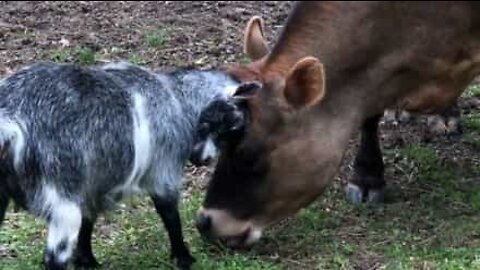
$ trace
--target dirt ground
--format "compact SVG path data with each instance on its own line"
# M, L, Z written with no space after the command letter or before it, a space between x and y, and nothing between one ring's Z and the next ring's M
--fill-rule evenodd
M0 8L2 12L0 16L0 71L3 73L47 56L48 51L67 45L71 47L88 47L99 53L99 60L129 59L130 54L135 53L145 60L145 64L154 67L174 67L192 65L206 68L234 61L241 53L241 33L247 20L253 15L262 15L268 26L268 38L272 39L286 17L286 13L291 3L278 1L255 2L251 1L198 1L193 2L155 1L136 2L122 1L111 2L103 1L49 2L51 1L14 2L0 1ZM148 47L143 38L147 31L161 29L167 32L165 44L161 50Z
M73 51L84 48L90 48L95 53L95 62L100 63L121 59L132 60L153 68L170 69L186 66L209 68L246 60L242 54L242 32L248 19L254 15L260 15L265 21L267 38L272 44L287 16L292 1L219 1L178 2L170 1L118 1L114 2L98 1L89 2L85 1L68 2L38 1L14 2L0 1L0 76L8 74L21 67L43 59L51 59L61 55L66 62L79 60ZM398 194L411 194L400 190L410 187L408 183L414 179L415 168L398 150L413 145L420 144L433 150L436 154L440 163L457 168L468 167L480 168L480 145L477 137L466 136L470 130L458 136L428 136L425 116L395 125L383 123L381 127L382 147L391 154L385 155L387 170L386 176L390 189L399 191ZM187 171L188 188L187 193L202 189L212 170L189 167ZM351 169L351 163L357 140L353 139L340 173L333 185L333 189L340 189ZM473 115L478 118L479 109L479 96L471 95L462 97L460 104L463 115ZM467 183L476 187L480 187L480 175L469 174ZM358 269L367 269L370 265L369 259L358 260ZM150 33L162 33L153 41ZM393 196L397 200L407 199ZM472 136L478 136L475 130Z

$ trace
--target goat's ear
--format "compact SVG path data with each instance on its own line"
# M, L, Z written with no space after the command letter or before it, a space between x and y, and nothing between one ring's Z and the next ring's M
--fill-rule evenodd
M289 104L296 108L309 107L314 105L321 101L325 94L325 78L323 65L319 61L319 60L313 57L305 57L297 62L291 69L287 76L284 93L285 97Z
M250 59L254 61L258 60L262 58L269 53L269 49L264 37L264 27L263 20L258 16L254 16L248 22L244 32L244 52Z
M242 100L251 98L257 94L263 86L259 83L255 82L251 82L249 83L245 83L239 86L234 93L233 92L232 98L238 100Z

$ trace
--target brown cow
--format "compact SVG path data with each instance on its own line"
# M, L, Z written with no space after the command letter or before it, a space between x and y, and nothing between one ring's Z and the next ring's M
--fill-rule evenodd
M250 244L258 240L265 228L282 219L295 214L318 197L336 174L352 134L360 127L362 134L361 145L355 160L355 172L347 188L347 196L352 202L381 201L385 184L382 156L377 135L378 121L385 109L395 107L417 113L429 113L452 105L464 90L480 72L480 4L476 2L309 2L296 3L278 41L270 52L264 39L262 21L257 17L251 19L245 31L244 50L253 61L248 65L228 67L228 72L239 81L247 83L256 82L262 86L260 90L242 98L242 107L248 117L242 135L222 146L214 174L209 184L204 204L197 217L197 226L201 233L223 239L231 246Z

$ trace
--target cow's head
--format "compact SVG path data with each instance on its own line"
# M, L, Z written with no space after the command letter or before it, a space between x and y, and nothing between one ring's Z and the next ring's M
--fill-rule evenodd
M310 57L301 58L292 66L283 72L265 68L265 59L269 52L264 39L261 18L255 17L250 20L245 31L245 52L253 60L251 64L240 67L232 67L229 73L243 84L238 89L239 97L210 110L225 117L231 117L240 111L242 116L235 119L242 121L216 121L217 117L204 117L205 127L213 126L209 122L233 123L231 126L223 126L214 143L221 150L213 177L209 183L203 207L199 210L196 223L201 234L223 239L231 246L240 246L253 243L261 237L262 231L265 227L295 213L301 208L312 201L322 191L323 187L316 186L316 177L322 168L319 163L320 148L327 149L314 143L321 131L312 124L312 112L323 99L325 92L325 80L323 66L316 58Z

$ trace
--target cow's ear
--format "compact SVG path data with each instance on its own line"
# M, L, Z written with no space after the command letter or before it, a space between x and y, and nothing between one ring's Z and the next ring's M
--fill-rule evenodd
M291 69L287 75L284 93L285 97L289 104L296 108L309 107L319 103L323 98L325 94L325 78L323 65L315 57L305 57L297 62Z
M264 37L264 33L263 20L258 16L253 16L249 21L244 31L244 53L253 61L259 60L265 56L269 53L269 49L266 41Z

